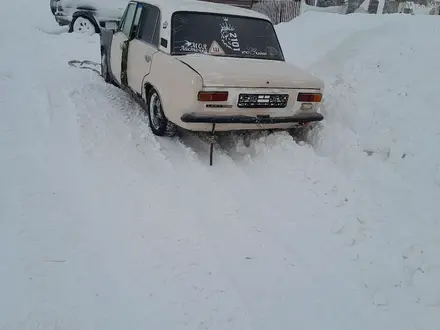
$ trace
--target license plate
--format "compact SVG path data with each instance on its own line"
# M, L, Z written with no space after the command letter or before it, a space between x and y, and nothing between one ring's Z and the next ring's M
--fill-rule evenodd
M289 96L288 94L239 94L239 99L237 105L240 108L286 108Z

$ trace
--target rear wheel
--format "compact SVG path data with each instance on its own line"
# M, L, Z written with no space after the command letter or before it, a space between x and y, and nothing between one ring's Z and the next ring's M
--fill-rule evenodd
M177 133L177 129L176 125L169 121L165 116L160 98L156 90L153 87L149 92L147 99L147 109L149 121L150 128L155 135L160 136L167 136L172 137Z

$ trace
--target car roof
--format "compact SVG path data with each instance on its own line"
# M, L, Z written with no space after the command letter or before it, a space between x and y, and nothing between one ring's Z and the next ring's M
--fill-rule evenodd
M152 0L140 1L132 0L138 2L153 5L159 8L162 14L162 20L170 19L173 13L179 11L205 12L229 15L234 15L258 18L268 20L270 21L269 17L256 11L231 5L211 2L200 0Z

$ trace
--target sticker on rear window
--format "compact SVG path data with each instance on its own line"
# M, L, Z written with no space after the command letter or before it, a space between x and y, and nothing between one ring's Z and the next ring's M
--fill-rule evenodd
M210 54L220 55L224 55L225 53L223 49L220 46L217 41L214 40L211 44L211 45L208 52Z
M207 53L208 50L207 45L207 44L189 41L187 40L185 40L184 44L180 47L180 51L191 52Z
M221 42L222 40L223 45L230 49L234 51L240 51L240 44L238 39L237 34L235 31L235 26L229 23L227 17L223 17L223 21L224 21L220 26Z
M267 56L268 54L268 53L263 51L259 51L255 48L251 47L246 48L248 49L242 51L242 54L246 55L261 56Z

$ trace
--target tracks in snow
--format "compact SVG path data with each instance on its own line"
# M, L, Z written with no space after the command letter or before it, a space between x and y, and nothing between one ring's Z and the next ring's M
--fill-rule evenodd
M71 60L67 63L71 66L75 68L81 69L90 70L97 73L99 75L101 75L100 68L101 68L101 64L93 61L87 60L81 60L83 61L77 60Z

